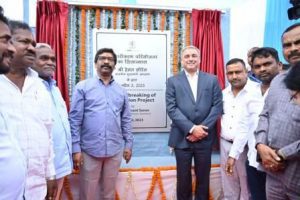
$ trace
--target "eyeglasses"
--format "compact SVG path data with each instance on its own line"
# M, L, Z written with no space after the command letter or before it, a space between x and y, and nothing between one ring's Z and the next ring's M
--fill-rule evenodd
M114 62L114 58L112 57L99 56L98 59L98 60L103 61L108 60L110 62Z

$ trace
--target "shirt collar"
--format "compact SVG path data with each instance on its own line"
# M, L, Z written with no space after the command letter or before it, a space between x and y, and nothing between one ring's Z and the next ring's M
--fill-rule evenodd
M190 73L189 73L184 69L185 74L187 78L191 78L198 77L199 73L199 71L198 69L193 77L192 77Z
M56 80L55 80L52 78L51 78L47 80L41 79L43 83L47 86L53 87L51 86L56 86Z
M111 81L110 79L109 83L110 85L113 81L114 83L114 78L115 77L111 76ZM103 80L101 79L102 78L97 75L96 76L96 77L96 78L101 81L102 84L103 82Z
M257 85L259 85L259 83L255 83L248 78L247 77L247 81L245 86L244 87L239 93L244 92L248 92L254 89L252 88L255 87ZM232 88L230 84L226 89L228 90L225 92L232 94Z

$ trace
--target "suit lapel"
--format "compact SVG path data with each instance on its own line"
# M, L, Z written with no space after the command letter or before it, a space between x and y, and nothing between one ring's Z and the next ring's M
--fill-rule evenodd
M198 79L197 92L197 96L196 103L198 103L200 101L201 97L203 94L205 88L203 87L207 84L203 83L205 82L205 76L202 75L204 74L200 71L199 70Z
M179 81L182 83L182 87L183 86L185 91L187 91L188 95L191 99L194 104L195 102L195 101L191 88L185 73L186 72L182 71L179 77L180 77L181 80Z

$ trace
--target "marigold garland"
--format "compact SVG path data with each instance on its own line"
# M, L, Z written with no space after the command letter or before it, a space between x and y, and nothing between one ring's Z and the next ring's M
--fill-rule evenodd
M117 191L115 191L115 200L120 200L120 197Z
M179 27L179 22L178 18L179 16L179 12L175 12L174 25L174 35L173 52L173 75L176 75L178 72L178 43L179 29L178 31Z
M125 29L128 30L129 28L129 11L130 10L126 9L125 14Z
M62 64L65 78L67 78L68 79L69 69L68 67L65 67L69 65L68 60L68 48L69 44L68 35L69 37L68 33L69 27L68 19L66 17L65 21L64 34L63 32L64 36L63 53L63 66ZM68 103L66 105L68 112L70 107L69 102L69 98L68 98L70 94L68 88L67 101ZM67 80L67 87L69 81Z
M134 15L133 28L135 30L137 30L138 20L138 11L136 10L134 11Z
M81 11L81 16L80 33L81 31L80 38L80 71L80 80L84 80L85 78L86 68L85 61L86 45L85 46L86 42L85 40L86 38L86 11L87 10L83 9Z
M113 29L115 30L117 27L117 9L113 9Z
M160 28L161 31L164 31L165 25L165 13L164 10L161 14Z
M146 167L135 169L137 168L123 168L119 169L119 172L126 172L130 173L135 171L135 172L139 171L140 172L153 172L151 183L146 199L148 200L152 199L153 194L156 183L157 182L158 184L161 196L161 200L167 200L167 199L163 186L163 184L161 176L161 171L163 171L176 170L176 166L169 166L165 167L155 167L157 168L151 167ZM115 198L116 200L120 200L120 196L117 190L116 190L115 194ZM212 163L211 168L215 168L220 167L220 164L213 164ZM209 192L209 200L213 200L213 196L211 190ZM70 188L65 187L65 184L64 186L65 190L71 194L72 196ZM194 180L192 184L193 192L194 193L195 191L195 184ZM79 174L79 170L73 170L73 174ZM68 198L68 200L73 200L69 198Z
M163 186L163 184L161 176L160 170L158 170L157 175L157 180L161 196L161 200L166 200L167 199L166 196Z
M100 28L101 22L100 24L101 20L100 9L98 8L97 7L95 15L96 27L98 30Z
M152 199L153 194L156 182L157 182L157 172L156 168L153 172L152 178L149 190L147 196L146 200L148 200Z
M63 66L68 66L69 62L68 64L68 55L69 39L68 41L69 35L69 26L68 22L65 23L64 36L64 42L63 53L64 51L63 57L64 55L63 60ZM69 74L68 71L69 68L68 67L64 67L65 73L67 75Z
M63 186L64 190L66 193L67 199L69 200L73 200L73 196L72 196L70 184L69 178L67 175L65 178L64 176ZM61 195L60 198L61 200ZM62 196L62 193L61 194Z
M150 32L151 26L151 14L152 16L151 11L148 11L147 18L147 31Z
M190 46L191 45L190 38L190 28L191 30L190 23L190 19L191 15L190 13L186 13L186 19L185 17L186 22L186 26L185 28L186 32L185 36L186 42L186 46Z

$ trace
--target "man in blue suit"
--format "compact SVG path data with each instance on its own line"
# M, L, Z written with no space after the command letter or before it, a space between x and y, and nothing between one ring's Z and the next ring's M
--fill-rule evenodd
M193 46L189 46L182 49L181 62L184 70L177 75L168 79L167 83L166 96L167 112L172 121L169 142L169 146L174 148L177 166L177 200L192 200L192 181L191 172L192 160L194 157L194 169L196 177L196 185L195 200L207 200L209 197L209 182L211 163L211 159L212 145L216 137L215 125L218 118L222 112L222 93L216 76L202 72L198 70L200 62L200 53L199 49Z

